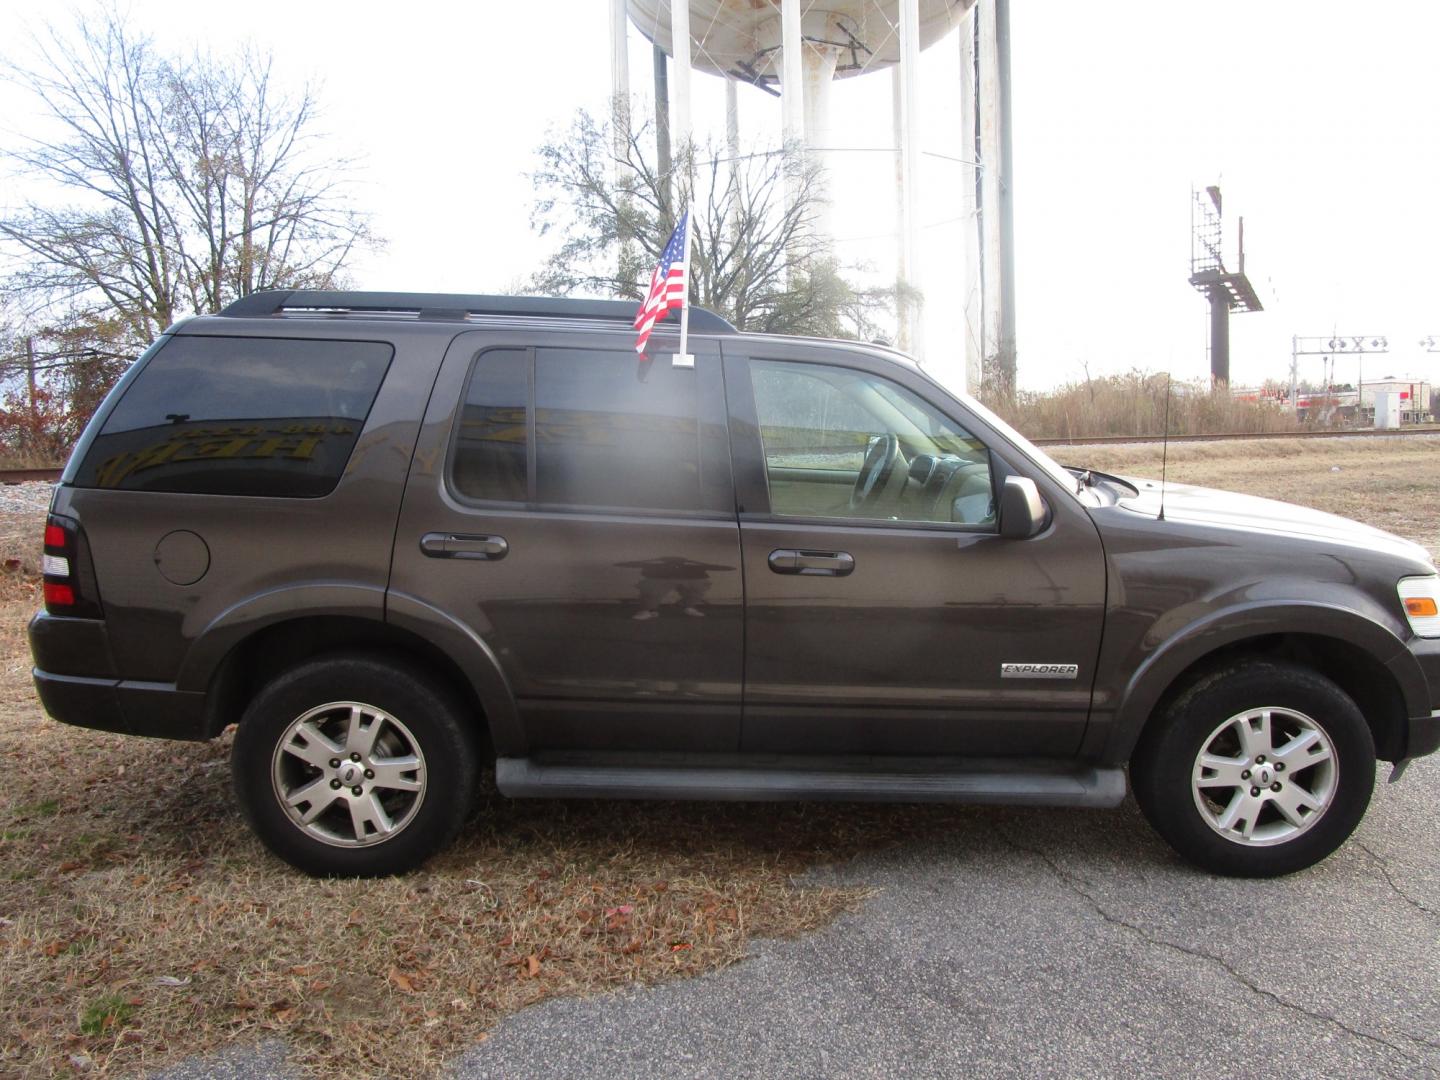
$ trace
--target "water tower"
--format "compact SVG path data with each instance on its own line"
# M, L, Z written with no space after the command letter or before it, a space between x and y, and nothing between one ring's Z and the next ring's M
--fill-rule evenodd
M832 80L890 69L893 81L900 280L923 290L919 269L919 164L917 72L919 52L961 27L961 106L957 119L963 147L975 149L956 199L975 227L967 229L966 369L971 388L977 388L982 359L1008 361L1013 381L1014 340L1009 215L1008 0L611 0L613 90L617 101L628 101L627 17L662 52L673 58L673 75L666 82L657 77L657 112L664 108L659 87L669 96L669 134L678 144L691 138L690 87L692 68L727 79L727 135L733 148L738 142L736 95L739 84L750 84L780 96L785 141L800 144L823 160L832 140L829 103ZM901 308L901 346L921 354L918 312ZM957 298L928 297L952 304Z

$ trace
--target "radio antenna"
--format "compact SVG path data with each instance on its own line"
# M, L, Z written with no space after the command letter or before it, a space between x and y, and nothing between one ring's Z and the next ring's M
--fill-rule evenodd
M1168 460L1168 448L1169 418L1172 376L1167 371L1167 379L1162 437L1162 469L1159 511L1157 517L1157 521L1164 521L1164 503L1166 484L1166 475Z

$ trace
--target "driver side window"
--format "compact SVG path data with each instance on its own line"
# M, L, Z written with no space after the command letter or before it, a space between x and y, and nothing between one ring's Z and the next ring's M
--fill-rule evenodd
M943 523L974 527L993 527L996 518L989 452L984 445L914 394L889 380L857 370L826 365L754 360L750 368L763 446L772 513L785 516Z

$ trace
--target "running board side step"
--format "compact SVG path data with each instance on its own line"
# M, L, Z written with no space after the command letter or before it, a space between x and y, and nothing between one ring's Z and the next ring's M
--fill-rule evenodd
M1101 808L1119 805L1126 793L1126 778L1122 768L1095 768L1066 763L957 759L947 769L945 759L865 759L841 762L806 759L801 763L776 759L754 762L733 759L723 764L678 754L679 760L615 761L569 755L540 758L497 758L495 779L500 793L508 797L646 799L724 801L789 801L932 802Z

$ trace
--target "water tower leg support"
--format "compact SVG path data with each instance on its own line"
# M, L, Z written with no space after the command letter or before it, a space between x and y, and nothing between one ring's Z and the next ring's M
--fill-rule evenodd
M690 15L689 0L671 0L672 49L674 60L670 131L674 146L684 160L690 159L689 147L692 137L691 98L692 46L690 32Z
M781 0L782 33L781 50L781 73L783 136L787 146L803 141L805 118L800 0Z
M785 194L787 215L798 216L801 211L801 186L795 171L802 163L791 155L803 149L804 127L804 88L800 0L781 0L781 88L782 130L786 153L784 160L787 171ZM791 232L792 243L787 255L786 277L788 281L796 270L796 258L800 229Z
M611 172L612 179L618 189L626 179L626 170L622 162L626 160L628 151L628 139L631 123L631 107L628 53L628 0L610 0L610 19L611 103L612 151L615 160ZM622 234L617 273L621 271L629 260L632 238L627 234Z
M994 0L996 27L996 55L1000 137L999 181L1000 247L1000 322L997 358L1003 381L1002 392L1008 396L1015 391L1017 370L1013 209L1012 113L1010 59L1009 0Z
M1215 390L1228 387L1229 375L1229 295L1222 290L1210 293L1210 326L1212 386Z
M831 144L829 117L831 90L839 54L839 49L808 44L802 47L804 81L805 131L804 137L810 160L817 169L817 181L811 194L811 217L815 236L829 246L834 236L829 177L832 156L825 151Z
M919 22L918 0L900 0L900 59L898 67L899 111L899 155L902 168L900 190L902 211L901 232L902 283L919 292L921 286L920 231L918 217L919 195L919 131L918 98ZM922 325L918 299L907 306L907 328L902 328L906 347L918 358L923 357Z
M654 77L654 84L657 170L661 179L660 197L663 209L668 212L673 204L673 187L671 174L672 162L669 121L670 97L668 83L668 56L660 45L653 45L652 50Z
M1002 234L1000 225L1001 131L999 72L996 44L996 5L994 0L977 0L973 16L977 21L977 115L980 174L978 215L980 232L981 333L980 337L983 353L983 384L992 396L1004 396L1004 375L999 354L1003 301L1001 284Z
M731 219L728 225L732 242L737 241L740 224L736 210L738 210L741 186L741 174L738 105L738 85L733 76L727 75L725 79L726 125L726 147L729 158L728 169L729 184L734 202L731 206Z
M903 142L903 122L901 108L902 92L900 67L891 67L892 83L892 116L895 176L896 220L896 284L897 347L905 352L911 349L911 303L905 283L908 275L908 255L905 238L907 234L907 207L905 196Z
M628 113L630 101L627 36L628 32L627 0L610 0L610 43L612 110L617 121L623 113Z
M978 29L978 17L973 6L962 22L959 31L960 61L961 153L971 161L962 167L961 204L963 223L964 292L963 305L965 336L965 388L977 397L981 392L984 354L981 261L981 237L979 215L980 156L976 70Z

